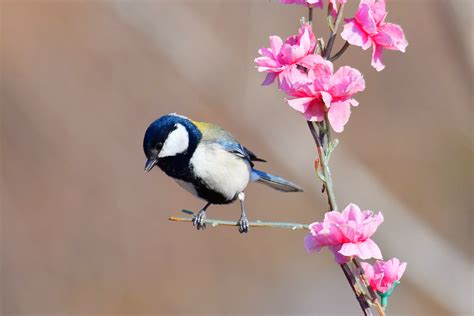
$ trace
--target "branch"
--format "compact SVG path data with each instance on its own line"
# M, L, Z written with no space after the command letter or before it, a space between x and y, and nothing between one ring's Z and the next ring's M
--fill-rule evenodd
M333 56L328 59L332 62L337 59L344 54L344 53L350 45L349 42L346 41L341 49Z
M304 229L308 229L310 225L297 223L279 222L265 222L258 220L257 221L249 222L249 227L260 227L281 228L295 230ZM211 227L222 226L239 226L238 222L225 220L213 219L207 219L203 222ZM178 222L192 222L194 217L175 217L173 216L168 218L168 220ZM182 212L191 215L195 213L187 210L182 210Z
M362 292L357 289L355 276L353 274L349 267L346 263L340 265L345 275L347 280L351 287L362 310L364 314L364 316L372 316L372 313L370 309L370 306L367 301L365 296Z
M352 261L356 268L356 270L360 279L369 292L372 302L376 307L377 310L380 316L385 316L385 313L379 301L375 292L371 286L370 285L365 276L364 271L359 262L357 258L352 258Z
M332 179L331 174L326 157L324 153L324 149L319 138L318 132L315 129L313 122L307 120L307 124L310 130L316 145L319 158L324 177L324 184L326 188L326 192L328 197L328 203L331 211L337 211L337 205L332 185ZM329 122L327 122L328 130L328 144L330 140L330 127Z
M343 12L345 4L343 3L339 5L337 16L334 25L331 25L331 19L329 18L331 15L331 6L328 7L328 13L329 27L331 31L326 49L324 53L324 58L329 59L331 52L336 36L338 28L342 20L343 16Z

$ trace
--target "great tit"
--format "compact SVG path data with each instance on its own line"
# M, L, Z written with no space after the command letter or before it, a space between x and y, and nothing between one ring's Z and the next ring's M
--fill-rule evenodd
M280 191L287 192L302 192L302 188L278 176L273 175L254 169L254 162L266 162L259 158L251 151L244 147L227 131L213 124L193 121L184 116L172 113L161 117L150 124L144 135L143 147L146 158L145 171L149 172L156 165L169 176L176 180L179 185L197 197L207 201L205 205L193 218L193 225L198 229L205 229L206 211L211 204L227 204L240 200L241 214L238 222L239 232L244 233L248 232L249 224L245 211L244 204L245 195L244 190L249 182L260 182Z

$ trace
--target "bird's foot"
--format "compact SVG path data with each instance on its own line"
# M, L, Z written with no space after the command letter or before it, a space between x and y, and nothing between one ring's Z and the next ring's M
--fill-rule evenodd
M206 221L206 214L205 210L200 210L197 214L193 216L193 221L192 219L193 227L194 225L197 229L198 230L202 230L206 228L205 219Z
M248 233L249 227L249 222L246 216L242 214L238 222L239 230L240 233Z

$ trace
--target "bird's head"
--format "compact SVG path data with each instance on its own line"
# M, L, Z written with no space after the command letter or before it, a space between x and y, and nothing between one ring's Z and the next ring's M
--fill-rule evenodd
M149 171L163 159L191 153L195 150L196 146L202 135L193 123L186 117L175 114L169 114L159 118L150 124L145 133L143 144L143 148L147 159L144 170Z

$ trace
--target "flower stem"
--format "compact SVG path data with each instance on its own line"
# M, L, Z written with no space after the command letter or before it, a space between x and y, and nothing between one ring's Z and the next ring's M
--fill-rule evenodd
M328 203L331 211L337 211L338 209L334 192L333 190L331 173L328 164L326 160L326 156L324 153L324 149L322 144L318 133L315 128L314 123L310 121L307 121L308 126L315 141L322 171L323 171L325 190L327 194L328 198ZM328 128L327 136L331 135L329 134L330 128Z
M338 28L341 22L343 17L343 13L345 4L343 3L339 5L337 16L333 28L332 25L329 25L330 30L331 30L327 45L323 57L327 59L329 59L334 43L337 33ZM328 10L328 16L331 15L331 10Z
M333 56L329 58L329 61L334 61L343 55L344 53L350 45L347 41L346 41L341 49L335 54Z
M365 316L372 316L372 313L370 309L370 305L368 304L366 299L364 293L360 292L356 287L356 281L354 276L348 265L345 263L340 265L345 275L347 280L350 285Z
M375 292L371 286L370 285L365 276L364 271L359 262L357 258L353 258L352 261L358 271L359 278L367 289L371 297L372 302L375 306L380 316L385 316L385 313L379 301Z

